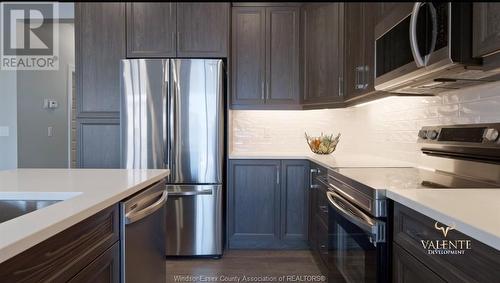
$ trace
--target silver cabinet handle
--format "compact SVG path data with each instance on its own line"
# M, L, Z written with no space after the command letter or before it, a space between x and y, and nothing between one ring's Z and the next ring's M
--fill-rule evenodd
M313 184L313 174L319 174L320 172L320 170L315 168L311 169L310 170L309 177L310 189L320 188L319 187L319 185L315 184Z
M262 81L261 84L261 100L265 100L265 96L264 85L264 81Z
M171 197L184 196L188 196L205 195L212 195L213 193L213 192L210 188L209 190L195 191L177 192L169 192L169 194Z
M277 184L280 184L280 171L279 173L280 169L278 166L276 171L277 173Z
M343 77L339 77L338 80L338 87L339 95L340 97L344 96L344 91L343 93L344 87L343 85L344 83Z
M269 83L270 82L266 81L266 100L269 100L270 96L270 92Z
M161 194L160 198L155 202L149 206L145 208L139 210L135 210L133 209L129 212L125 214L125 224L131 224L140 220L144 218L153 213L159 209L165 204L167 200L168 194L166 190L164 190Z
M358 90L363 89L364 84L364 74L363 76L364 70L364 66L356 66L355 71L355 89ZM362 76L363 78L361 78ZM363 80L363 84L362 82Z
M368 65L364 65L363 68L363 89L365 90L367 89L369 84L368 83L369 70L370 70Z

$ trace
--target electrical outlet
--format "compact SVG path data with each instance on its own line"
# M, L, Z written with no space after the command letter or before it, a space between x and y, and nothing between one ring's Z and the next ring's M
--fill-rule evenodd
M47 129L47 135L48 137L52 137L54 133L53 132L53 127L51 126L50 125Z

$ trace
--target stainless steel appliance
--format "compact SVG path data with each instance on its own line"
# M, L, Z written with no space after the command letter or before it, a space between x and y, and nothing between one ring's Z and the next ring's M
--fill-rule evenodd
M165 252L166 210L165 204L168 196L166 190L164 181L162 181L132 196L126 200L120 203L120 230L121 238L120 242L121 250L121 282L165 282L166 274L166 267L164 259Z
M329 170L327 176L317 176L315 181L326 188L329 203L328 220L328 246L329 282L390 282L390 271L391 261L388 243L391 243L390 210L391 202L387 201L385 194L386 189L460 189L483 188L500 189L500 123L496 124L483 124L422 127L418 139L422 146L422 151L428 158L422 168L340 168Z
M481 60L472 58L472 2L415 2L412 10L396 11L398 15L387 15L382 22L377 25L376 30L375 89L403 94L432 94L498 80L498 74L496 70L490 71L483 71L481 67Z
M198 255L217 256L222 254L222 192L224 103L224 73L222 60L212 59L132 59L122 61L122 110L121 114L122 130L122 162L124 168L170 168L170 175L167 180L167 190L169 194L167 205L167 219L166 256L191 256Z

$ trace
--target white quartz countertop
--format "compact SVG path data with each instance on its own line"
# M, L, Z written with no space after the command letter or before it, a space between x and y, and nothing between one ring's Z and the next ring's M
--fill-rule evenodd
M361 154L347 153L334 153L330 155L321 155L310 153L242 153L234 153L229 154L229 159L307 159L327 168L350 167L410 167L415 165L411 163L385 158L378 156Z
M457 230L500 251L500 189L485 188L481 189L424 189L414 185L415 180L406 179L402 180L398 174L377 175L376 169L369 172L370 168L366 168L366 175L360 176L356 181L360 182L369 181L370 185L378 190L384 190L387 197L435 220L446 225L455 225ZM231 153L229 159L306 159L331 169L356 167L417 167L419 165L389 159L377 156L358 154L335 153L325 156L309 154L285 153Z
M399 189L393 188L386 191L386 196L401 204L429 217L439 222L448 226L455 226L457 230L481 242L500 251L500 189L410 189Z
M18 169L6 171L0 171L0 200L64 200L46 207L2 223L0 223L0 263L47 239L109 206L122 200L148 186L168 176L169 170L137 170L115 169Z

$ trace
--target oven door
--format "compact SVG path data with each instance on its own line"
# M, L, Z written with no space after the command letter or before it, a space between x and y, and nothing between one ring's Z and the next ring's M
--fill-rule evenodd
M372 218L335 192L329 190L327 197L329 202L328 251L329 282L388 282L388 269L387 246L385 242L385 222L377 219Z
M375 86L376 89L386 91L396 90L401 86L410 85L412 81L430 73L442 70L454 63L451 59L449 40L450 32L449 24L451 9L451 3L443 2L415 2L412 12L380 37L376 39L375 54L376 59L375 66L376 71Z

